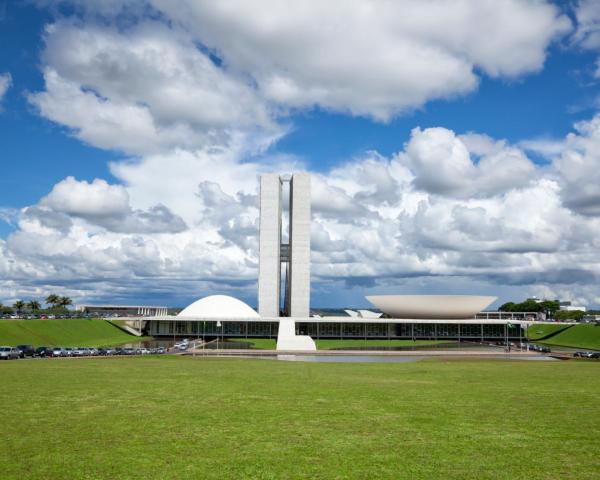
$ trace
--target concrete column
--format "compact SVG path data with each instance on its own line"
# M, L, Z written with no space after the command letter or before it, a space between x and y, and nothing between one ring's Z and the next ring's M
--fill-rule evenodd
M281 233L281 182L278 174L263 174L260 179L260 221L259 244L259 271L258 294L258 311L261 317L279 317L280 311L280 288L281 278L280 255Z
M290 264L290 317L309 317L310 309L310 250L311 196L310 175L306 173L298 173L293 175L290 185Z

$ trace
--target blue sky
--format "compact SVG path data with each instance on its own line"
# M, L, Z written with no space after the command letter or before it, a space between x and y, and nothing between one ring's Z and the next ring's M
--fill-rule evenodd
M1 99L0 123L2 210L5 221L0 222L5 283L0 289L0 300L34 296L57 290L83 300L120 299L178 304L220 288L253 303L256 249L250 228L244 238L222 227L255 221L255 177L263 171L303 168L318 175L319 189L313 208L326 243L317 242L313 271L313 303L320 306L364 305L361 293L391 291L498 293L502 300L534 294L565 297L600 305L600 294L587 283L599 273L589 254L597 247L564 237L565 228L594 236L598 220L593 180L584 168L575 180L569 177L574 152L583 156L586 169L595 172L594 135L594 120L599 104L596 64L600 49L596 29L600 15L593 2L552 3L510 2L503 6L474 4L457 11L451 1L434 11L407 1L416 18L440 17L444 35L429 29L414 33L398 11L366 18L346 12L358 35L381 37L375 51L366 39L364 47L342 29L339 40L329 37L326 23L301 21L331 13L310 1L297 22L267 1L258 3L256 17L268 14L288 27L269 31L282 50L264 45L260 22L245 20L244 6L231 2L239 18L227 17L204 1L185 1L180 13L158 1L109 1L93 5L78 1L0 2L0 75L10 75L10 86ZM512 197L535 198L542 186L556 208L529 230L516 224L505 236L515 239L515 245L497 245L485 229L502 224ZM463 40L461 18L495 17L512 21L496 31L473 26ZM432 245L423 225L447 223L458 239ZM190 193L177 197L176 174L184 175L193 167L204 171L189 183ZM293 38L296 32L314 37L322 51L312 57ZM351 185L352 172L372 172L386 170L363 185ZM182 258L192 253L202 258L190 280ZM396 253L399 262L378 260L377 242ZM151 255L147 270L131 273L136 255ZM99 273L90 258L105 256L116 263ZM351 225L366 237L343 246ZM436 161L441 174L459 171L459 179L436 180ZM495 182L501 169L518 172L499 186ZM152 179L165 168L165 188L157 189ZM339 219L331 214L327 199L339 199ZM463 212L485 212L472 227ZM457 17L457 25L444 23L443 7ZM384 193L383 176L390 176L395 193ZM470 132L488 140L487 147L476 147ZM253 46L251 53L228 40L234 37ZM431 73L418 59L433 54ZM138 52L155 45L152 61ZM41 211L57 220L51 225L39 216ZM453 153L446 158L433 158L440 149ZM180 250L174 251L167 234L173 235ZM233 261L245 265L227 275ZM194 230L208 232L204 245ZM49 269L28 279L27 271ZM521 255L529 269L514 264ZM588 126L581 132L573 126L579 121ZM176 65L168 72L161 58ZM126 88L141 78L139 90ZM572 184L588 177L590 186ZM64 265L69 258L82 268ZM136 253L120 248L134 244ZM395 239L386 247L386 234ZM190 91L200 92L183 100Z

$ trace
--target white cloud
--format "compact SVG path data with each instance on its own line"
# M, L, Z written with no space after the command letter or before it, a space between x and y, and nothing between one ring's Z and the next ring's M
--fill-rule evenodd
M577 23L577 28L573 36L574 40L585 48L590 49L600 49L600 4L594 0L581 0L576 4L575 12Z
M218 67L185 34L157 23L142 23L125 32L113 28L94 26L82 27L63 21L47 27L44 75L46 90L29 95L30 100L44 116L73 130L75 135L89 144L106 149L116 149L133 154L145 154L168 151L177 148L195 149L210 145L222 145L238 141L244 134L248 143L260 147L268 144L285 130L273 121L270 109L249 84Z
M366 1L349 5L343 0L323 2L315 0L291 4L268 0L251 3L233 0L225 2L191 1L174 3L162 0L152 0L154 6L196 34L198 38L224 58L227 65L253 76L266 97L276 102L294 107L317 106L385 120L399 113L419 106L432 99L450 97L472 91L478 85L477 69L493 77L513 77L539 70L543 65L546 49L551 41L569 30L570 21L549 3L534 1L423 2L416 0L379 3Z
M495 142L487 137L470 134L461 138L450 130L443 128L431 128L424 130L414 128L404 153L399 156L398 161L409 164L415 176L413 182L416 187L433 194L460 197L472 197L496 195L511 189L525 186L535 175L535 167L520 149L507 145L503 142Z
M111 185L101 179L96 179L91 183L84 181L78 181L72 177L67 177L53 187L52 191L40 201L39 206L30 207L24 211L23 221L37 221L41 225L59 230L69 229L71 225L71 218L84 219L88 224L98 226L113 232L132 233L152 233L179 232L187 229L185 222L163 205L154 205L145 210L135 210L131 208L128 193L122 185Z
M12 84L12 77L10 73L6 72L7 73L1 73L0 76L0 106L1 108L1 103L7 92L11 86Z
M49 32L48 62L61 71L75 67L79 82L83 84L103 79L102 87L121 98L132 100L131 91L146 91L153 112L183 120L216 123L234 118L244 124L250 111L259 122L267 122L269 116L254 102L257 93L269 104L295 108L320 107L386 121L396 115L421 106L430 100L449 98L468 93L477 88L481 72L493 78L515 78L541 69L550 43L570 31L572 23L551 2L533 0L424 2L417 0L390 2L361 1L350 4L343 0L312 0L294 3L265 0L250 3L242 0L215 2L204 0L117 2L105 3L56 0L58 4L73 4L87 12L105 17L140 16L145 6L153 8L174 27L161 27L156 22L132 34L133 46L103 28L87 28L85 32L70 31L59 25L60 33ZM222 62L218 69L205 55L188 48L195 44L178 29L189 31L195 41L209 48ZM171 69L185 59L188 71L200 74L201 78L180 78L180 69ZM191 92L172 94L179 86L196 85L199 98L186 98ZM236 78L246 78L256 85L256 92L241 88ZM148 68L147 62L153 58L166 59L164 69ZM167 77L174 82L173 92L161 87ZM242 109L226 101L232 92ZM210 110L195 109L198 102L212 106ZM174 56L169 44L181 53ZM146 75L134 76L135 71L142 71ZM219 76L221 82L209 81Z
M565 205L580 214L600 217L600 171L598 167L600 163L600 114L597 114L594 118L588 121L578 122L575 126L576 131L567 135L564 148L554 163L554 167L561 177L562 189L562 197Z
M423 282L406 283L406 278L429 277L440 289L444 278L453 293L476 279L488 284L487 292L495 290L494 285L551 285L554 290L576 296L580 286L597 280L600 261L594 253L600 248L600 220L589 207L581 216L580 207L571 201L575 192L592 192L597 182L594 171L597 119L577 124L577 130L563 141L567 148L551 167L534 167L516 146L475 133L460 135L444 128L416 130L403 150L389 159L371 151L326 173L313 174L313 277L315 291L355 289L390 292L401 283L404 289L425 288ZM160 283L160 294L173 296L225 291L253 300L257 270L257 176L266 171L286 172L301 169L295 159L281 158L276 163L240 162L235 151L223 149L151 155L140 160L113 163L112 171L124 184L112 185L102 180L87 182L68 178L58 183L46 197L20 214L18 230L1 244L0 270L11 290L27 292L48 281L67 286L76 281L82 286L78 296L131 295L155 291ZM439 164L437 174L452 179L452 189L428 182L435 174L433 157ZM503 175L503 167L510 171L514 161L527 166L520 174ZM457 174L448 163L448 157L460 166ZM585 297L593 301L595 297L586 290Z
M254 300L257 269L257 184L260 173L271 171L284 173L306 169L301 159L287 156L261 157L263 149L286 131L281 123L289 109L319 107L384 120L436 98L446 98L474 91L481 75L510 79L541 69L549 43L569 30L569 21L549 2L523 0L425 3L412 0L385 3L303 2L293 4L189 1L181 2L150 1L162 14L139 21L147 2L127 2L128 22L114 21L123 3L113 0L109 3L81 2L82 8L95 10L77 22L62 20L48 28L43 62L45 89L28 97L44 117L69 128L76 137L99 148L120 150L135 157L112 162L109 169L119 183L64 179L44 199L20 212L18 229L0 244L0 295L12 297L40 292L40 285L58 285L77 298L135 299L143 295L167 295L175 299L220 291ZM577 125L575 132L553 146L554 164L543 168L533 164L524 152L540 145L514 145L476 133L459 134L445 128L415 128L400 153L386 157L372 151L313 176L313 274L315 290L425 289L425 277L440 290L487 284L488 290L518 284L517 293L546 282L563 295L598 277L600 262L594 254L600 247L600 220L596 211L597 119Z
M600 4L595 0L580 0L575 7L575 14L577 22L577 27L572 37L572 42L585 49L595 51L600 51ZM596 61L594 76L600 79L600 57Z

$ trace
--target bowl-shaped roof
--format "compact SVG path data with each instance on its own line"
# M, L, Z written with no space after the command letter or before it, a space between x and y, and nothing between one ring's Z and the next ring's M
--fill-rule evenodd
M191 304L180 312L177 316L188 317L211 318L260 318L258 313L245 303L233 297L224 295L211 295L198 300Z
M497 297L489 296L461 295L379 295L366 297L373 305L393 318L426 319L465 319L472 318L495 301Z

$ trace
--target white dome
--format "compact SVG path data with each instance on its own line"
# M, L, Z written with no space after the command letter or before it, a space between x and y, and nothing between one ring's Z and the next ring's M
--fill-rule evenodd
M185 317L214 318L260 318L257 312L245 303L233 297L224 295L211 295L198 300L191 304L179 313L178 316Z

